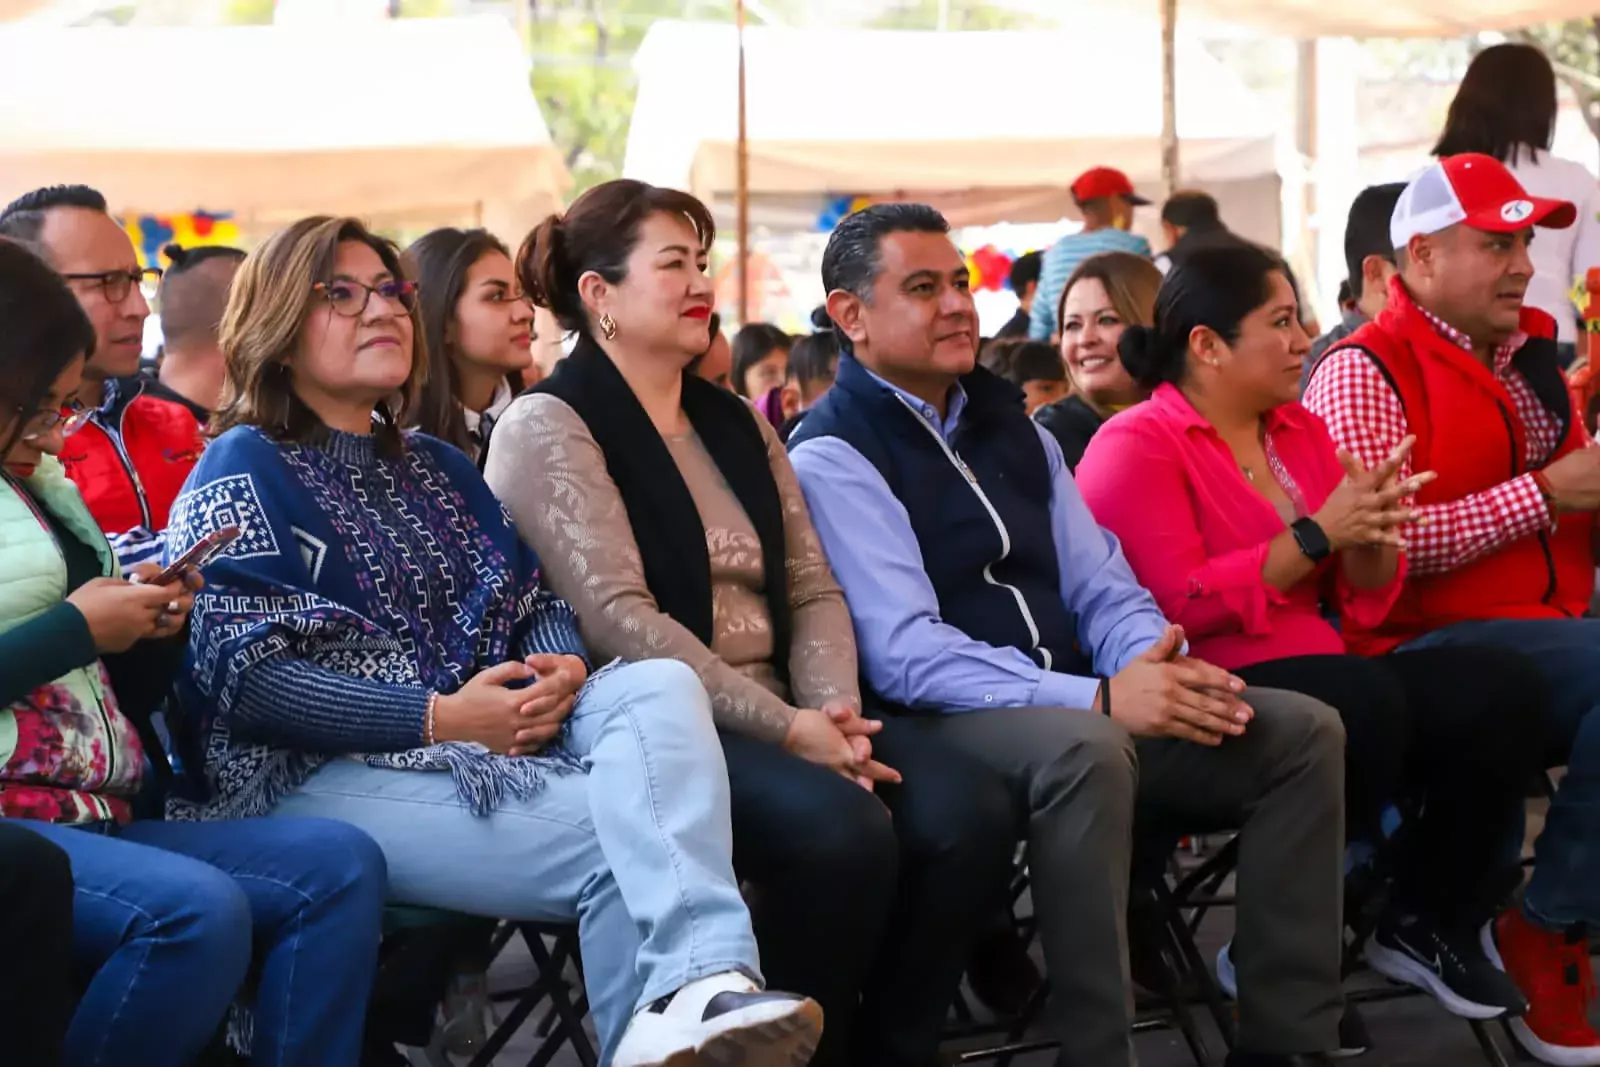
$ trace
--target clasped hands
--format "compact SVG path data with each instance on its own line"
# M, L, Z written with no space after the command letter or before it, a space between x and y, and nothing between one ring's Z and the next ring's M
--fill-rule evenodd
M1432 471L1418 473L1402 480L1397 476L1417 440L1407 435L1384 461L1369 469L1347 451L1340 450L1338 456L1346 476L1312 517L1322 530L1334 551L1350 548L1404 548L1403 527L1410 523L1424 521L1418 512L1402 503L1438 476Z
M825 703L821 709L798 709L783 742L786 750L809 761L833 769L871 792L877 782L896 783L901 781L900 773L874 759L870 737L881 730L882 722L866 719L849 701L836 700Z
M454 693L438 695L434 711L434 740L476 742L501 755L521 756L536 753L557 735L573 708L579 691L589 675L584 660L574 655L533 654L520 661L508 661L481 671ZM532 685L512 687L533 678Z

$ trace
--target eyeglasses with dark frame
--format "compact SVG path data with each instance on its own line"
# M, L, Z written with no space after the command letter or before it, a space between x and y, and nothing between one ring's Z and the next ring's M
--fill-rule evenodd
M415 281L386 280L375 286L369 286L352 280L341 279L330 282L320 282L313 285L312 289L323 297L335 313L344 317L356 318L364 313L372 296L377 294L392 305L397 305L408 312L414 308L419 287Z
M61 276L68 281L94 281L99 284L108 303L117 304L126 299L135 285L153 290L163 277L163 271L157 267L114 270L94 273L68 273Z
M25 423L21 437L23 441L32 441L47 435L59 426L64 435L69 435L86 421L92 411L76 399L70 399L55 409L34 413ZM26 415L26 410L19 405L15 412L20 416Z

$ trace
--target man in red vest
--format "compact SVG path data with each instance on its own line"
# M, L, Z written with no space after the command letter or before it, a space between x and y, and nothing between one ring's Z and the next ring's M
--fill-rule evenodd
M1530 196L1503 164L1488 156L1469 154L1440 159L1406 186L1391 217L1391 237L1401 271L1391 284L1387 309L1328 353L1314 371L1304 403L1324 418L1337 444L1368 464L1379 461L1407 435L1416 435L1411 464L1439 475L1414 501L1422 519L1407 530L1407 581L1383 623L1365 628L1346 618L1344 633L1352 650L1365 654L1453 642L1492 643L1521 650L1537 661L1553 685L1551 762L1570 766L1538 844L1536 870L1522 906L1507 912L1484 932L1489 958L1500 960L1533 1005L1512 1027L1527 1051L1548 1064L1600 1064L1600 1038L1585 1016L1595 991L1585 927L1600 922L1600 713L1600 620L1583 619L1595 586L1594 515L1600 504L1600 452L1575 416L1557 358L1555 321L1523 302L1534 269L1527 251L1537 227L1565 228L1576 219L1573 204Z

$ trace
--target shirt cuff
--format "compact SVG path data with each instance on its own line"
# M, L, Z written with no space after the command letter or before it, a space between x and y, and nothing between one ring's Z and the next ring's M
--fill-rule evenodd
M1251 548L1233 551L1213 558L1191 576L1187 591L1190 600L1212 596L1227 610L1236 616L1244 633L1251 636L1262 636L1272 632L1271 608L1288 603L1284 593L1266 582L1263 576L1263 567L1270 550L1270 542L1264 542Z
M1042 673L1034 693L1034 705L1041 707L1059 707L1080 710L1091 710L1098 696L1100 679L1047 671Z
M1517 476L1491 491L1495 496L1495 503L1505 535L1502 544L1529 534L1554 531L1558 517L1540 490L1536 479L1530 473Z

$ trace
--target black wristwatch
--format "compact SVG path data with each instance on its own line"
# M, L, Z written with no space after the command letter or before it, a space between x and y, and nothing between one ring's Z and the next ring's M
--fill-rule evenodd
M1294 522L1290 528L1301 552L1314 563L1320 563L1331 555L1332 547L1324 531L1312 518L1307 517Z

